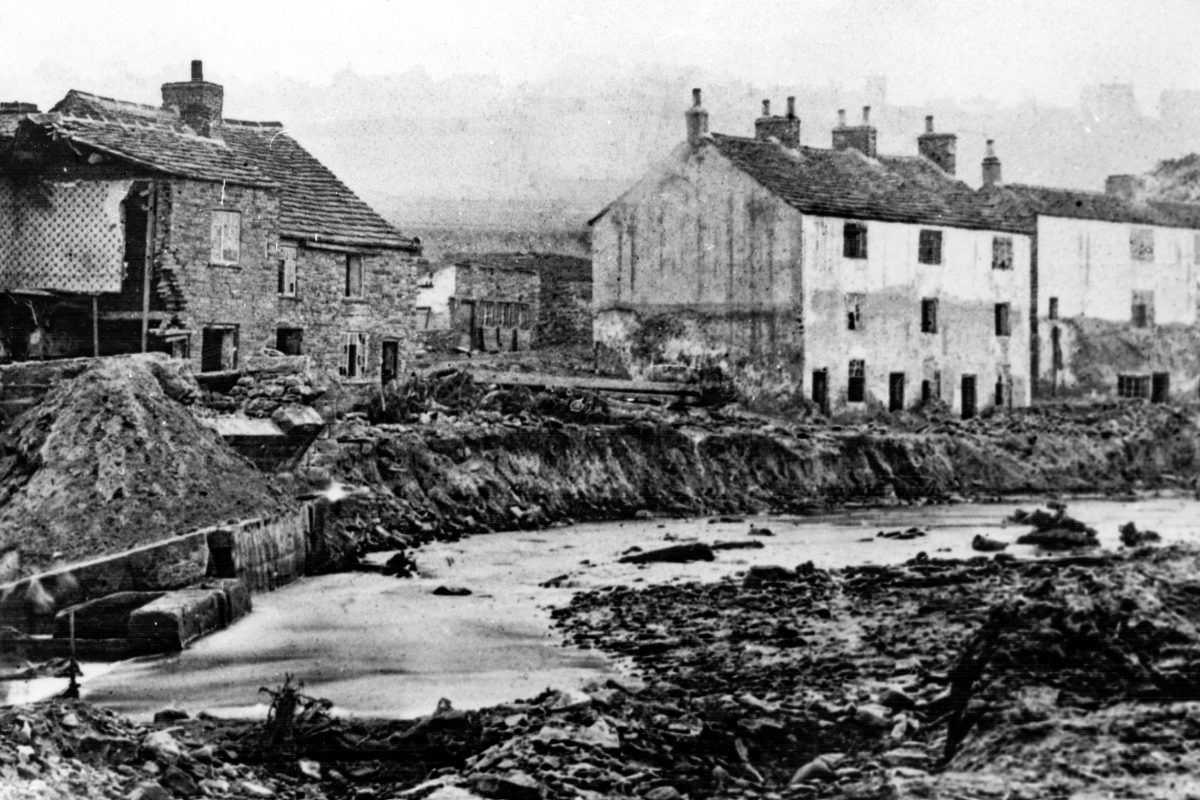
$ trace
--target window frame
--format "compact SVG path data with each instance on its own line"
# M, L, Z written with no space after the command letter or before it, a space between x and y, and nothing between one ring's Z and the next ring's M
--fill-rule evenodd
M224 208L213 208L210 215L210 234L209 265L225 267L240 266L241 239L241 211ZM231 260L228 256L231 237L233 241L233 256ZM231 234L230 221L235 222L236 232Z
M856 292L845 294L846 306L846 317L847 325L846 330L851 331L860 331L864 330L863 316L863 306L865 302L865 294Z
M861 403L866 401L866 390L865 359L849 359L848 369L847 402Z
M343 299L352 300L366 299L366 276L365 255L357 253L348 253L345 260L345 282ZM354 293L354 284L353 277L357 270L358 284L358 294Z
M1130 245L1130 259L1135 262L1142 263L1155 263L1155 232L1152 227L1130 227L1129 241Z
M1148 399L1150 395L1151 376L1138 374L1118 374L1117 379L1117 395L1119 399Z
M342 357L339 366L339 376L351 380L366 380L369 349L369 336L366 332L356 331L346 331L343 338Z
M938 333L938 298L922 298L921 303L921 333L926 334L934 334Z
M1155 328L1154 295L1153 290L1133 290L1131 300L1131 327L1139 329ZM1141 312L1141 318L1139 322L1139 308Z
M280 254L277 290L279 296L293 298L298 296L298 248L293 245L280 245L279 250ZM290 282L288 274L290 270Z
M1011 303L1007 302L1003 302L994 304L994 324L995 336L1001 338L1007 338L1012 336L1012 310Z
M1014 269L1014 244L1012 236L994 236L992 242L992 269L1008 271Z
M858 260L868 260L868 228L867 223L848 221L843 224L843 258Z
M280 326L276 328L276 345L275 349L287 355L298 356L303 354L303 338L304 328L292 326ZM281 346L287 337L286 334L293 334L297 334L298 343L297 352L290 352Z
M939 265L943 263L943 231L931 229L921 229L919 233L918 250L918 263L932 265Z

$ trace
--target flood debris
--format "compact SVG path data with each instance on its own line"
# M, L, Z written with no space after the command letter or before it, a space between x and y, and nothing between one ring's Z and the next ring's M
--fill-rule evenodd
M1049 550L1058 550L1095 547L1099 546L1096 530L1082 522L1067 515L1065 505L1060 503L1049 503L1050 512L1039 508L1030 513L1018 508L1008 519L1012 523L1033 525L1034 530L1022 535L1015 541L1019 544L1027 544L1036 545Z
M903 530L880 531L876 535L877 538L881 538L897 540L909 540L923 537L927 535L926 531L917 527L910 527Z
M980 534L976 534L972 540L971 546L973 550L980 552L997 552L1005 550L1008 546L1008 543Z
M1122 544L1128 547L1137 547L1148 543L1161 541L1161 536L1156 532L1152 530L1144 529L1139 530L1134 522L1130 521L1120 526L1119 531L1120 540Z
M626 555L618 559L622 563L645 564L650 563L684 563L694 561L712 561L716 558L712 547L705 543L693 542Z

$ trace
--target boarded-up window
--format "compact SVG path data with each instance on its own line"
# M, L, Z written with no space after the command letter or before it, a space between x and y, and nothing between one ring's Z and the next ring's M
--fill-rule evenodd
M280 246L280 253L278 284L278 292L281 296L294 297L297 293L297 248L292 246Z
M343 348L343 354L342 363L339 368L339 373L345 378L360 378L364 376L366 371L367 345L367 333L351 332L346 334Z
M1136 261L1149 262L1154 262L1154 230L1149 228L1133 228L1130 233L1130 248L1131 258Z
M844 223L843 232L844 245L843 250L844 257L855 259L867 259L867 227L863 223Z
M854 359L849 362L847 397L847 402L863 402L865 399L865 361L860 359Z
M1011 307L1009 303L996 303L994 309L995 335L999 337L1007 337L1011 335Z
M345 297L352 298L362 298L364 294L364 260L362 255L352 254L346 256L345 273Z
M921 230L919 236L919 262L926 264L942 264L942 232L931 230Z
M1138 328L1153 327L1154 323L1154 291L1133 291L1132 296L1131 320L1133 327Z
M926 298L921 300L921 333L937 333L937 322L938 300L934 298Z
M213 210L212 215L210 246L210 263L221 265L238 265L240 258L240 213L235 211Z
M993 248L992 269L1005 270L1011 270L1013 267L1013 241L1011 237L993 237Z
M847 314L847 330L862 330L863 326L862 312L864 301L864 295L857 293L846 294Z

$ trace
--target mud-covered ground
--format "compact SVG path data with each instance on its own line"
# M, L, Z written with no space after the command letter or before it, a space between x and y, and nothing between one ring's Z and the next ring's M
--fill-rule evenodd
M477 713L444 708L416 722L327 721L314 706L308 721L283 730L256 723L187 720L137 727L85 706L46 705L0 711L0 781L10 796L74 796L137 797L613 797L894 797L999 798L1200 796L1200 551L1171 546L1021 562L989 556L949 563L921 557L899 567L854 567L830 572L801 565L759 568L719 582L584 591L555 613L565 640L627 657L629 676L577 693L554 692ZM171 741L149 729L166 727Z

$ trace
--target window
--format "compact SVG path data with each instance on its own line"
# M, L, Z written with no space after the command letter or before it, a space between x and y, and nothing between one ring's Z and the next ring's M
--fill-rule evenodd
M1052 353L1052 368L1056 370L1062 370L1064 365L1063 356L1063 351L1061 339L1061 331L1059 327L1055 326L1051 329Z
M278 279L278 295L295 298L297 291L297 272L296 268L297 254L296 248L291 246L281 246Z
M526 304L520 304L518 308L518 326L522 328L528 328L530 325L530 307Z
M1011 237L993 237L993 248L992 269L1005 270L1011 270L1013 267L1013 242Z
M1007 337L1011 335L1011 309L1009 303L997 303L994 310L995 324L995 335L999 337Z
M849 361L849 369L847 395L847 402L864 402L865 398L865 364L864 360L857 359Z
M351 254L346 256L345 275L345 298L364 298L364 260L362 255Z
M1118 397L1128 399L1143 399L1149 397L1150 383L1150 376L1146 375L1118 375Z
M277 328L276 350L286 355L298 356L302 354L303 329L297 328Z
M202 331L201 372L230 371L237 368L238 332L237 326L231 325L206 326Z
M919 236L919 250L918 259L921 264L942 264L942 232L931 230L921 230Z
M998 374L994 389L994 405L999 408L1011 408L1012 404L1012 377L1004 373Z
M933 298L927 298L921 300L921 333L937 333L937 322L938 300Z
M855 259L867 259L867 228L863 223L844 223L843 234L844 241L843 253L844 257Z
M1154 293L1150 291L1134 291L1132 296L1131 321L1134 328L1145 328L1154 326Z
M1135 228L1130 231L1130 250L1131 258L1136 261L1149 262L1154 262L1154 230L1147 228Z
M347 333L343 347L343 355L342 362L339 368L339 374L348 378L360 378L364 376L366 367L366 359L368 346L367 341L367 334L363 333L353 332Z
M1058 319L1059 315L1058 297L1051 297L1049 300L1048 317L1052 320Z
M481 303L482 309L483 325L488 327L496 325L496 304L493 302L488 302L486 301Z
M854 331L863 329L862 310L865 295L854 293L846 295L847 311L847 329Z
M213 210L211 221L210 252L210 263L218 265L238 265L240 258L240 213L235 211Z

